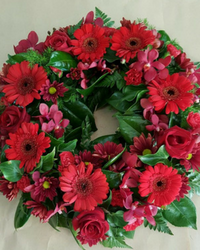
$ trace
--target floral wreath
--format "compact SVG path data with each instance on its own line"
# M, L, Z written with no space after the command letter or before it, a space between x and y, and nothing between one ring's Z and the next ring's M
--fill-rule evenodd
M151 229L170 234L169 222L175 226L196 228L196 209L190 198L194 192L200 194L200 125L199 102L200 64L191 61L178 43L170 38L166 32L151 27L145 19L132 22L123 18L119 29L113 28L114 22L96 7L95 13L90 12L76 24L54 30L48 34L44 42L38 43L38 35L32 30L26 39L22 40L14 47L15 55L9 55L0 75L0 141L1 145L0 190L9 201L21 195L14 219L15 228L22 227L27 221L31 214L37 217L44 223L48 222L53 228L64 227L69 229L82 249L83 244L95 245L99 242L105 247L118 247L131 248L125 243L125 238L133 238L135 229L142 224ZM93 114L95 110L110 105L115 111L114 117L120 122L116 133L91 140L91 134L97 130Z

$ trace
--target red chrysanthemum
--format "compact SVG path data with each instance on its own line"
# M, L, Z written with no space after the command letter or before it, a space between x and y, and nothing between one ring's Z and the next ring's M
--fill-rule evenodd
M32 69L29 66L29 62L25 61L23 61L23 62L14 64L10 67L7 75L4 79L8 84L4 86L2 92L4 92L7 99L9 103L13 103L16 99L16 104L17 104L24 107L31 103L34 99L39 99L41 98L38 92L43 84L45 84L46 78L47 80L47 75L43 67L39 67L36 63Z
M42 86L40 90L41 90L41 93L39 94L43 95L43 99L46 101L50 101L50 100L54 103L56 103L59 96L63 97L65 92L69 90L67 88L62 85L65 83L59 83L56 81L55 80L52 84L49 80L46 80L46 83L43 85Z
M25 171L28 173L33 170L36 165L39 161L46 148L50 147L50 139L49 137L45 137L45 133L43 132L39 133L38 135L39 125L37 124L27 123L25 122L21 124L21 128L17 128L19 129L14 133L9 133L10 139L6 140L6 142L10 147L11 148L5 150L6 158L9 160L20 160L21 162L19 167L22 168L23 166L25 167Z
M153 154L157 151L157 147L155 146L154 145L153 139L151 135L152 134L148 134L148 135L147 139L143 133L138 137L134 137L133 140L133 145L130 146L130 151L132 154L143 155L149 154Z
M0 192L2 192L6 197L9 201L11 201L15 198L16 198L19 191L19 187L18 189L17 184L16 182L11 182L7 180L3 177L0 177Z
M61 190L66 193L63 196L63 200L71 204L75 202L74 207L74 211L93 210L98 204L102 204L103 200L107 198L107 194L109 189L108 183L106 181L106 176L102 173L101 169L96 169L93 173L93 164L89 164L87 167L82 161L78 166L70 165L67 170L63 172L63 176L59 178L60 180L60 186Z
M146 30L146 26L140 24L136 24L134 23L129 25L129 28L125 27L125 26L116 31L113 36L111 41L112 43L111 49L115 51L117 51L116 55L124 59L125 59L127 63L130 59L135 57L138 51L139 51L144 48L148 45L153 45L155 38L152 31L148 30Z
M99 143L94 146L94 150L93 156L106 160L108 160L108 161L113 158L117 155L122 152L124 148L123 149L122 144L115 144L117 143L107 141L107 142L103 144Z
M84 162L87 166L90 162L92 164L94 169L100 168L102 166L103 160L103 159L93 156L91 152L86 150L85 149L82 153L80 150L79 155L75 155L75 161L77 165L81 163L82 162Z
M141 174L139 181L140 182L139 189L139 194L143 197L149 195L147 200L149 203L153 203L155 206L159 206L159 207L167 205L174 201L176 197L179 193L181 186L182 186L181 175L179 175L177 170L167 166L161 163L159 163L154 166L154 169L152 166L148 166L145 171Z
M160 80L160 83L157 82L153 80L151 84L147 87L149 90L149 96L150 94L149 100L154 106L156 111L162 111L165 107L166 105L166 114L170 114L168 113L173 112L176 114L180 113L179 112L179 108L184 111L184 110L189 107L193 104L193 100L194 94L188 92L193 89L194 86L191 83L187 78L183 76L179 76L179 75L180 74L176 73L172 75L170 75L164 80Z
M99 59L106 53L106 48L109 47L109 38L104 36L104 29L98 26L95 26L89 23L81 26L81 28L76 30L74 33L74 37L78 40L72 40L71 43L74 47L73 49L73 53L74 55L78 55L78 59L83 61L84 62L88 61L89 60L93 62L94 60Z

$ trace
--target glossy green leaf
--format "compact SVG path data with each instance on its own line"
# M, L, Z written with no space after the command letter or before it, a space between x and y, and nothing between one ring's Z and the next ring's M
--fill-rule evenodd
M22 227L28 220L31 214L31 209L27 209L25 205L23 204L24 202L23 196L21 197L16 210L14 220L14 225L15 229Z
M171 40L168 34L163 30L158 30L158 34L159 32L161 36L159 39L165 42L170 41Z
M102 136L97 138L91 142L93 146L94 145L95 145L99 143L103 144L107 142L108 141L113 142L119 144L119 136L116 134L110 134L112 135L108 135Z
M17 63L21 63L22 61L26 60L26 56L25 58L26 53L18 53L20 54L12 55L14 56L8 55L9 60L8 58L7 63L11 64L12 65Z
M41 168L41 171L44 172L46 172L52 169L54 164L55 158L54 159L55 153L55 147L50 153L44 156L41 156L40 162L39 163L37 167L38 168L42 167Z
M138 155L138 157L143 163L153 166L157 164L158 163L162 163L168 165L171 163L168 160L169 155L166 150L164 145L162 145L155 154L150 154L142 155Z
M163 215L167 221L168 221L173 225L179 227L190 227L194 229L197 229L196 224L196 210L195 206L191 200L187 197L182 198L179 202L176 200L169 205L167 206L166 210L163 211Z
M1 152L0 162L2 163L6 161L7 161L7 159L5 155L5 150L9 148L10 147L6 144L5 144Z
M124 96L121 92L115 92L107 101L108 104L118 111L122 112L124 113L131 105L131 103L125 100L123 100Z
M85 89L76 89L77 91L78 92L84 96L86 96L90 95L93 91L96 85L98 85L99 82L109 74L109 72L106 73L100 77L89 87Z
M147 135L147 131L145 127L150 123L142 117L138 115L125 116L121 115L118 115L116 116L119 122L119 130L123 137L129 145L133 143L133 137L138 137L140 136L142 132Z
M108 182L111 189L116 188L118 188L122 181L122 178L124 174L124 172L117 173L112 171L106 170L102 170L102 172L106 175L107 181Z
M55 230L60 231L57 229L58 223L58 213L55 214L50 218L48 222Z
M77 141L77 139L74 139L74 140L67 142L69 143L64 143L60 145L59 146L58 150L59 152L68 151L72 152L76 147Z
M145 90L146 92L148 91L146 86L143 84L139 84L141 85L133 86L135 85L130 85L126 86L123 90L123 96L124 94L123 100L129 101L133 101L137 96L140 92Z
M21 169L19 168L20 162L21 161L11 160L10 161L6 161L0 164L0 169L2 172L4 176L7 180L12 182L16 182L21 179L22 176L24 172L24 170L22 167Z
M123 151L122 151L117 155L107 162L102 168L103 169L105 169L113 164L115 163L113 162L116 162L122 155L126 149L126 147L124 147Z
M127 226L127 222L124 221L123 217L124 211L120 210L115 213L111 213L107 215L107 220L110 226L111 225L113 227L118 227L123 228L126 224Z
M109 195L107 199L102 202L104 203L100 206L106 209L108 209L111 203L112 199L112 192L110 189Z
M65 52L61 51L56 51L52 52L49 63L48 62L47 66L51 66L61 70L69 72L71 68L76 68L77 64L77 63L76 59L69 54Z
M112 50L109 48L107 48L106 51L105 55L104 53L104 58L107 62L111 63L115 61L119 60L121 59L117 56L116 55L116 51Z
M96 127L94 117L90 109L83 103L79 101L72 103L68 103L70 102L64 103L64 104L62 108L63 116L64 117L70 120L70 124L75 127L77 127L81 126L83 121L85 120L86 116L88 116L90 120L93 131L96 131Z

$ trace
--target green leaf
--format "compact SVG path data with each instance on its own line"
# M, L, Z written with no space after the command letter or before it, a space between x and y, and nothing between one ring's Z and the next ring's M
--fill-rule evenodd
M156 230L160 232L166 233L172 235L173 235L172 231L170 229L167 225L167 221L164 218L162 214L162 212L160 209L154 218L156 223L156 225L154 226L151 224L145 219L144 222L144 226L147 227L147 226L151 229Z
M69 54L65 52L61 51L54 51L51 55L49 63L48 62L47 66L51 66L61 70L69 72L71 68L76 68L77 64L77 62L74 57L73 57Z
M166 165L168 165L171 163L168 160L169 155L166 150L164 145L162 145L155 154L150 154L142 155L138 155L138 157L143 163L153 166L157 164L158 163L162 163Z
M123 228L123 227L127 225L127 221L126 223L123 218L124 211L120 210L115 213L111 213L107 215L107 220L110 226L115 227Z
M70 124L75 127L78 127L82 125L83 120L85 120L86 116L88 116L90 120L92 129L94 131L96 131L96 127L94 118L92 113L90 109L83 103L79 101L72 103L65 103L62 109L63 115L63 117L68 119L70 120Z
M58 223L58 213L55 214L50 218L48 222L55 230L60 231L57 229Z
M110 73L108 72L106 73L100 77L89 87L85 89L76 89L77 91L78 92L84 96L86 96L90 95L93 91L95 87L97 84L98 83Z
M187 176L189 179L189 186L191 187L191 191L190 189L189 193L190 199L193 195L193 193L197 193L195 194L200 195L200 172L196 171L193 171L193 170L187 174Z
M73 34L74 34L75 30L78 30L76 29L80 28L81 24L83 23L83 19L82 19L75 25L70 25L69 30L68 28L67 32L71 39L74 39L75 38Z
M146 125L147 125L150 123L146 120L142 118L144 117L137 115L126 116L120 115L118 115L116 116L119 122L119 130L123 137L129 145L133 143L133 137L139 137L143 131L144 134L147 134Z
M161 35L161 37L159 39L165 42L170 41L171 40L167 33L163 30L158 30L158 33L162 34Z
M0 164L0 169L2 172L4 176L8 181L12 182L16 182L21 179L22 175L23 177L24 170L22 167L20 170L19 166L21 162L16 160L9 160L11 161L6 161Z
M120 59L117 55L116 57L116 51L112 50L109 48L106 49L106 54L104 54L104 58L107 62L111 63L117 60L121 60Z
M107 162L102 168L102 169L106 169L107 167L112 165L112 163L113 165L115 161L116 162L122 155L126 149L126 147L124 147L123 151L122 151L117 155Z
M97 18L101 18L103 20L104 26L111 27L113 26L114 22L115 21L111 21L111 18L110 18L104 13L99 9L96 7L95 8L95 19Z
M93 146L99 143L103 144L107 142L108 141L113 142L119 144L119 136L117 134L113 134L111 135L107 135L99 137L92 141L91 143Z
M17 63L21 63L22 61L26 60L26 55L25 57L26 53L18 53L20 54L12 55L14 56L8 55L8 59L9 58L6 62L12 65Z
M176 200L169 205L168 205L166 210L163 211L163 215L167 221L168 221L173 225L179 227L192 227L193 229L197 229L196 224L196 210L195 206L191 200L187 197L186 196L178 202L177 200Z
M111 203L112 197L112 192L110 189L109 195L107 199L102 202L104 203L100 206L106 209L108 209Z
M141 84L136 86L130 85L129 85L125 87L124 86L123 92L123 96L124 94L123 100L129 101L133 101L141 91L145 91L146 92L148 91L145 85L143 84Z
M126 248L132 249L132 247L128 245L124 242L124 237L117 237L117 238L110 236L108 239L100 242L104 247L113 248L113 247Z
M7 161L7 159L5 155L5 150L9 148L10 147L6 144L5 144L1 152L1 156L0 161L2 163L6 161Z
M74 151L75 147L76 149L77 141L79 140L75 139L71 141L70 141L67 143L60 144L58 150L60 152L66 151L70 151L70 152Z
M74 229L72 225L72 221L69 220L69 228L75 240L79 246L82 250L85 250L80 242L76 237L78 234Z
M22 203L24 203L24 199L22 194L22 197L21 197L16 210L14 220L14 225L15 229L22 227L28 220L31 214L31 209L27 209L25 205Z
M120 74L116 71L114 71L113 74L110 74L105 77L101 82L101 83L98 84L98 87L108 87L112 88L115 85L122 84L119 82L123 81L124 83L124 80L121 74Z
M123 100L124 96L121 92L115 92L107 101L108 104L118 111L122 112L123 113L129 108L131 104L129 104L131 103L125 100Z
M106 175L107 181L108 182L111 189L116 188L118 188L121 183L123 175L124 175L124 172L117 173L112 171L106 170L102 170L102 172Z
M41 171L44 172L46 172L52 169L53 168L55 157L54 159L55 153L55 147L50 153L44 156L41 156L40 162L39 163L37 167L38 168L42 167L41 168Z

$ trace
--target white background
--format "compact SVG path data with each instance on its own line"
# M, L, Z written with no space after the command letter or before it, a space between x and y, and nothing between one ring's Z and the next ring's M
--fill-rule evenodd
M7 54L14 54L13 45L17 45L20 40L27 38L28 33L32 30L36 31L39 37L40 41L44 41L48 31L54 28L64 27L71 24L75 24L90 11L95 9L95 5L104 12L116 22L115 28L119 26L122 17L132 20L139 18L148 18L149 23L153 25L158 29L163 29L168 33L171 38L176 38L187 54L193 61L200 61L200 32L199 28L200 18L200 0L83 0L0 0L0 68L7 59ZM14 214L19 199L10 202L0 193L0 250L63 250L67 249L74 250L78 250L79 248L67 229L61 229L61 232L57 232L47 224L40 224L38 218L32 217L24 227L16 231L13 226ZM198 230L170 227L174 234L174 236L152 231L142 226L136 230L135 236L133 240L128 240L127 243L132 246L134 250L199 250L200 226L200 197L194 197L193 202L196 204L198 216ZM106 134L107 127L102 117L98 117L97 126L101 129L99 133ZM102 245L98 245L91 248L95 250L102 249ZM112 133L112 127L109 122L109 128ZM85 249L92 249L86 245Z

